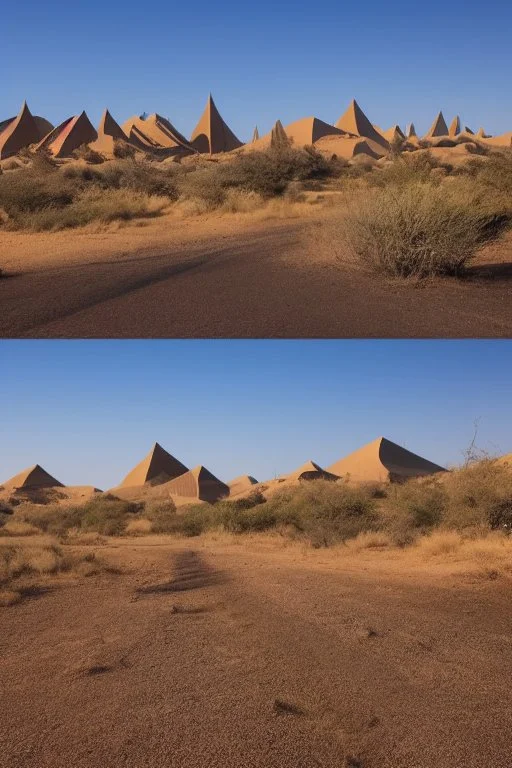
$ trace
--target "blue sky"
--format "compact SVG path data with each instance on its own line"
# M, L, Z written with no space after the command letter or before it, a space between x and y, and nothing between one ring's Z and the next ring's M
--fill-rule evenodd
M95 124L106 105L121 123L134 113L157 111L172 120L186 135L191 133L211 89L223 116L243 141L249 138L255 123L266 132L278 117L285 123L311 114L333 123L355 96L372 121L385 129L396 122L403 125L413 119L419 132L425 132L441 108L449 121L456 112L475 131L481 125L494 135L512 129L512 102L510 95L512 4L507 0L488 0L485 4L471 0L461 4L437 0L424 4L401 0L390 2L341 3L331 0L315 5L286 0L247 3L197 0L192 5L154 0L150 5L92 0L86 3L26 0L22 3L8 3L2 12L2 120L14 115L25 97L33 111L57 123L85 108Z
M310 458L326 466L381 434L442 465L459 463L472 435L474 419L480 419L478 445L491 452L512 452L512 341L145 341L3 341L0 384L2 409L0 449L0 481L37 462L66 484L93 484L105 489L117 483L147 452L156 440L189 467L202 463L226 482L244 472L263 480L292 470Z

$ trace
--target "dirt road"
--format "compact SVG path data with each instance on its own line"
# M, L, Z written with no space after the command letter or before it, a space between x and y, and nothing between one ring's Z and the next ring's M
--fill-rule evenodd
M15 258L3 260L10 277L0 280L0 337L175 337L307 337L311 338L384 337L510 337L512 333L512 303L510 299L510 266L506 261L477 268L471 280L443 279L419 287L405 282L392 282L339 261L326 243L317 247L300 220L247 223L239 220L239 230L222 222L209 233L207 223L198 228L199 235L193 237L190 222L183 238L169 229L149 230L145 240L142 235L75 236L65 233L36 236L5 233L4 254L20 248Z
M110 545L103 552L125 569L121 575L104 575L65 585L2 611L0 754L1 768L83 768L171 766L175 768L318 768L485 768L509 768L512 720L510 582L373 573L363 568L332 568L328 561L301 562L301 556L251 551L243 547L197 547L185 551L182 544L153 545L127 542Z

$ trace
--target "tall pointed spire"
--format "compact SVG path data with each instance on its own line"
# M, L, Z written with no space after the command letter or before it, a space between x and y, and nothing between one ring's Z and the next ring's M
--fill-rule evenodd
M39 138L39 132L38 127L30 111L25 100L19 112L15 118L9 121L0 134L0 159L4 159L17 153L22 149L38 142Z
M258 128L256 125L253 134L252 141L253 143L259 140L260 137Z
M131 470L121 483L119 487L126 487L139 486L151 481L161 483L171 480L187 472L188 468L164 449L156 442L148 455L138 464Z
M289 140L285 130L279 118L274 125L271 131L270 140L270 146L274 148L282 146L286 146L289 144Z
M354 98L344 113L335 124L337 128L354 136L360 136L371 140L386 147L389 146L387 140L375 129Z
M222 152L229 152L242 146L243 145L227 125L221 116L210 93L205 109L198 123L191 136L191 143L194 148L201 153L205 153L214 154Z
M448 128L441 110L438 114L426 136L428 138L430 138L448 135Z
M449 135L453 137L454 136L458 135L460 132L460 119L458 115L452 120L452 121L449 127Z

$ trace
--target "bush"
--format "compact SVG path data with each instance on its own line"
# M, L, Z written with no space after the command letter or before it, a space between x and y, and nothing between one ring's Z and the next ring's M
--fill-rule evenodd
M380 505L380 525L392 538L395 543L401 546L409 544L421 533L425 533L441 524L447 507L448 499L447 492L436 477L430 477L423 479L415 479L402 484L391 484L385 499Z
M147 519L151 524L151 532L156 533L172 533L175 529L176 508L171 499L163 502L146 502L145 509L143 515L144 519Z
M361 197L344 218L340 220L343 238L356 257L373 269L393 276L422 278L435 275L453 275L460 274L482 244L495 234L488 228L492 218L471 199L458 199L456 193L446 188L427 183L415 183L400 187L393 186L375 191L373 195Z
M72 529L87 531L93 531L105 535L117 535L123 533L130 518L139 513L143 507L139 504L124 501L105 495L93 499L82 505L51 505L44 507L28 504L20 505L16 511L16 518L32 525L44 532L58 536L64 536Z
M105 164L100 170L78 162L58 169L45 155L35 155L31 167L20 174L0 176L0 208L7 216L2 225L10 229L53 230L82 226L94 220L106 222L159 215L167 203L178 198L174 171L162 171L148 164L122 161Z

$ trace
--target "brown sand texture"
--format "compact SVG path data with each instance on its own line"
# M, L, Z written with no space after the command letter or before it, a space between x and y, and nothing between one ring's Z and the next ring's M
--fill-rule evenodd
M58 158L71 156L74 150L78 149L80 146L90 144L98 139L98 134L84 110L81 114L70 118L48 134L38 145L38 149L45 149Z
M190 142L194 148L199 152L213 154L232 151L241 147L242 143L230 129L221 116L210 94L204 111L192 134Z
M343 478L358 482L378 482L399 481L414 477L424 476L440 472L446 472L444 468L425 459L407 450L382 436L329 466L328 471Z
M38 464L36 464L24 470L0 485L5 489L14 491L18 489L37 488L43 488L64 487L62 483L52 476Z
M448 127L441 111L438 114L426 135L425 138L431 138L441 136L447 136L449 132Z
M235 478L228 483L228 485L230 492L230 497L236 496L242 493L250 492L254 490L254 486L258 485L258 481L254 477L250 475L242 475Z
M16 154L22 149L39 141L41 128L43 125L42 118L35 119L32 115L26 102L24 102L18 115L14 118L8 121L2 122L3 129L0 134L0 160Z
M146 457L129 472L120 484L119 488L144 486L147 482L156 485L166 483L188 472L188 468L177 459L165 450L159 443L156 442Z
M352 100L344 114L338 120L335 125L339 129L353 136L357 136L369 139L376 144L382 146L387 150L389 147L389 143L383 135L377 131L355 100Z
M198 466L165 484L165 486L171 496L214 503L221 498L228 497L230 493L230 488L216 477L207 469L201 465Z
M310 459L292 472L286 476L286 480L291 481L297 480L301 481L324 480L329 480L334 481L338 479L338 476L325 470L316 463L311 460Z

